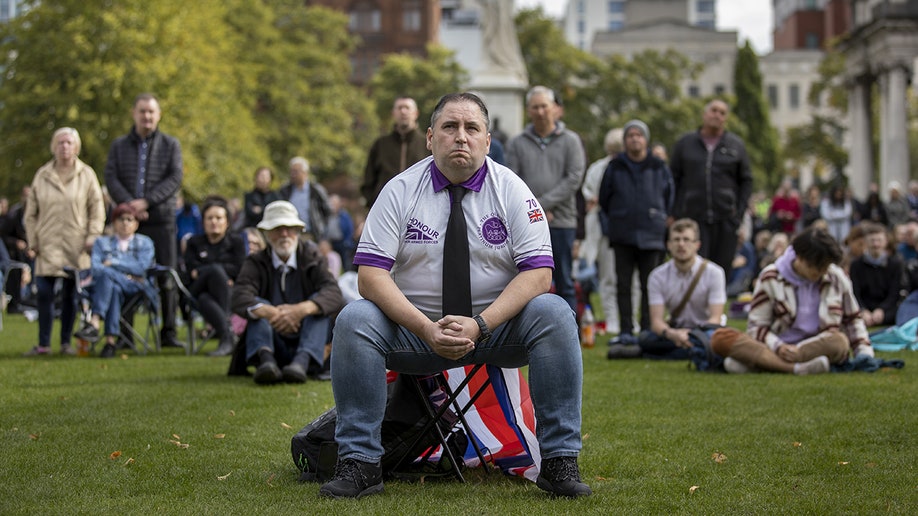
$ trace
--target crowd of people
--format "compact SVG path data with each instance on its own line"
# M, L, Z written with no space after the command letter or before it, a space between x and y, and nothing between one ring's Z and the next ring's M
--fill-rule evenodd
M113 142L104 169L104 188L94 170L79 159L80 137L74 128L60 128L51 135L51 160L40 169L19 202L2 213L0 228L10 259L30 264L7 282L14 310L32 301L38 310L39 337L29 356L51 354L51 330L56 308L61 322L60 353L69 355L78 310L74 270L91 270L90 314L74 334L80 339L105 342L99 356L114 357L118 344L120 308L126 296L145 291L161 301L163 346L182 346L176 335L177 289L170 275L147 275L154 264L175 269L218 343L211 356L234 355L243 367L253 366L255 383L304 382L310 377L331 377L338 413L339 467L319 493L334 498L360 497L381 491L379 427L385 405L385 371L428 373L468 364L529 365L533 402L539 422L542 464L537 486L555 495L574 497L592 492L579 476L581 374L576 322L593 288L597 289L605 318L597 324L614 335L608 358L687 359L692 328L713 327L712 342L730 372L771 371L801 374L822 373L852 355L873 354L865 328L896 323L908 314L918 315L918 296L905 296L918 287L918 184L890 184L887 203L875 191L858 203L842 185L808 188L803 199L788 179L769 197L755 193L744 141L726 129L729 107L717 99L706 104L699 128L678 139L667 157L666 145L653 142L649 125L636 119L606 134L606 156L588 166L578 134L563 124L563 106L553 89L536 85L525 96L528 123L522 133L502 143L492 136L487 106L468 92L443 96L425 133L419 129L417 103L407 96L394 99L392 132L381 136L370 148L361 189L369 214L349 213L341 199L313 179L308 159L297 155L288 161L288 179L277 189L272 168L257 167L252 190L237 200L208 195L199 206L181 199L182 165L180 142L159 129L160 101L148 93L135 98L132 131ZM748 332L722 328L727 301L748 294ZM356 293L342 292L344 273L356 276Z

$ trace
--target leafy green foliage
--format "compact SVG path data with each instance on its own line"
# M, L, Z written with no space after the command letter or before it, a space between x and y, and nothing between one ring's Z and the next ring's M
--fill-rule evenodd
M408 54L391 54L384 57L382 64L375 73L370 82L370 89L381 131L391 130L391 113L394 100L398 97L408 95L416 101L419 111L419 126L422 131L429 125L429 119L437 102L446 93L460 91L463 85L468 84L468 72L456 61L454 52L440 45L432 44L426 48L426 58L421 58Z
M675 51L659 52L651 50L637 54L630 59L617 55L601 59L568 44L558 26L539 8L521 10L515 19L522 52L532 85L542 84L560 93L565 108L564 121L568 127L580 134L591 161L604 156L603 139L609 129L620 127L630 119L639 118L650 126L652 139L671 146L681 133L690 130L696 125L702 105L700 100L685 98L680 87L682 80L696 75L702 67Z
M54 128L70 125L80 131L83 143L81 157L101 175L111 140L131 129L130 107L137 93L154 92L164 110L160 129L177 137L183 145L186 195L195 201L210 193L237 194L250 185L252 172L260 165L284 166L295 153L309 157L320 180L331 173L359 171L371 133L360 126L373 115L364 95L347 81L350 71L348 56L356 41L346 32L347 16L329 9L304 7L303 2L279 0L210 2L121 0L117 1L42 0L21 16L0 27L0 66L5 71L0 88L0 165L6 170L0 179L0 192L11 193L30 182L35 170L50 158L48 144Z
M745 45L738 50L734 74L734 85L736 101L731 118L742 120L745 131L737 131L745 140L756 185L769 191L773 190L782 179L784 171L780 158L779 140L777 132L771 124L767 103L763 93L761 73L759 69L758 58L747 39Z

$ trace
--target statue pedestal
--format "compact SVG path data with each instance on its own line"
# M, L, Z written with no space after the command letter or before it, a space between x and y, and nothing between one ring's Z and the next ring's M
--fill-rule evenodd
M494 120L499 120L499 129L509 137L513 137L523 131L525 115L525 93L528 87L527 81L509 73L491 70L475 72L468 88L479 95L487 106L493 126Z

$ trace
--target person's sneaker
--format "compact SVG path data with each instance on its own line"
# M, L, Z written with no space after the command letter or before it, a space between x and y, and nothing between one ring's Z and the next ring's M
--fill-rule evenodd
M102 349L99 354L99 358L113 358L116 353L116 346L113 344L107 343Z
M538 487L556 496L571 497L588 496L592 494L590 487L581 481L576 457L558 457L543 460L537 482Z
M608 347L607 358L611 359L639 358L643 355L640 346L634 345L613 344Z
M100 337L99 330L93 326L89 322L85 322L81 328L74 333L74 337L79 338L77 339L85 340L93 344L99 341Z
M301 364L295 361L283 367L282 371L283 381L291 383L304 383L307 379L307 374L305 369Z
M831 366L828 357L824 356L820 356L805 362L794 364L794 374L799 375L820 374L830 372Z
M23 354L24 357L37 356L48 355L52 352L49 346L36 346Z
M70 345L65 345L63 346L62 346L60 351L61 355L66 356L76 356L77 353L75 349Z
M741 362L731 357L726 357L723 364L726 372L732 374L743 374L753 372L753 369L749 367Z
M337 499L346 498L359 498L381 492L383 491L382 469L379 463L371 463L363 462L353 459L342 459L337 462L333 477L319 489L320 496Z

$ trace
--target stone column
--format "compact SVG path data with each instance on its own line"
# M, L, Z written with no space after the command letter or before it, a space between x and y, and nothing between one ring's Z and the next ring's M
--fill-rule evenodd
M906 186L909 180L909 160L908 147L906 91L908 76L907 71L904 66L893 66L884 73L881 83L880 95L882 100L882 106L886 109L881 113L880 134L880 144L881 152L880 171L881 191L885 190L885 186L890 181L895 180Z
M849 90L849 123L851 138L851 147L849 153L849 184L857 198L863 198L867 195L872 177L873 163L871 145L870 102L870 92L869 83L861 78L852 80Z

